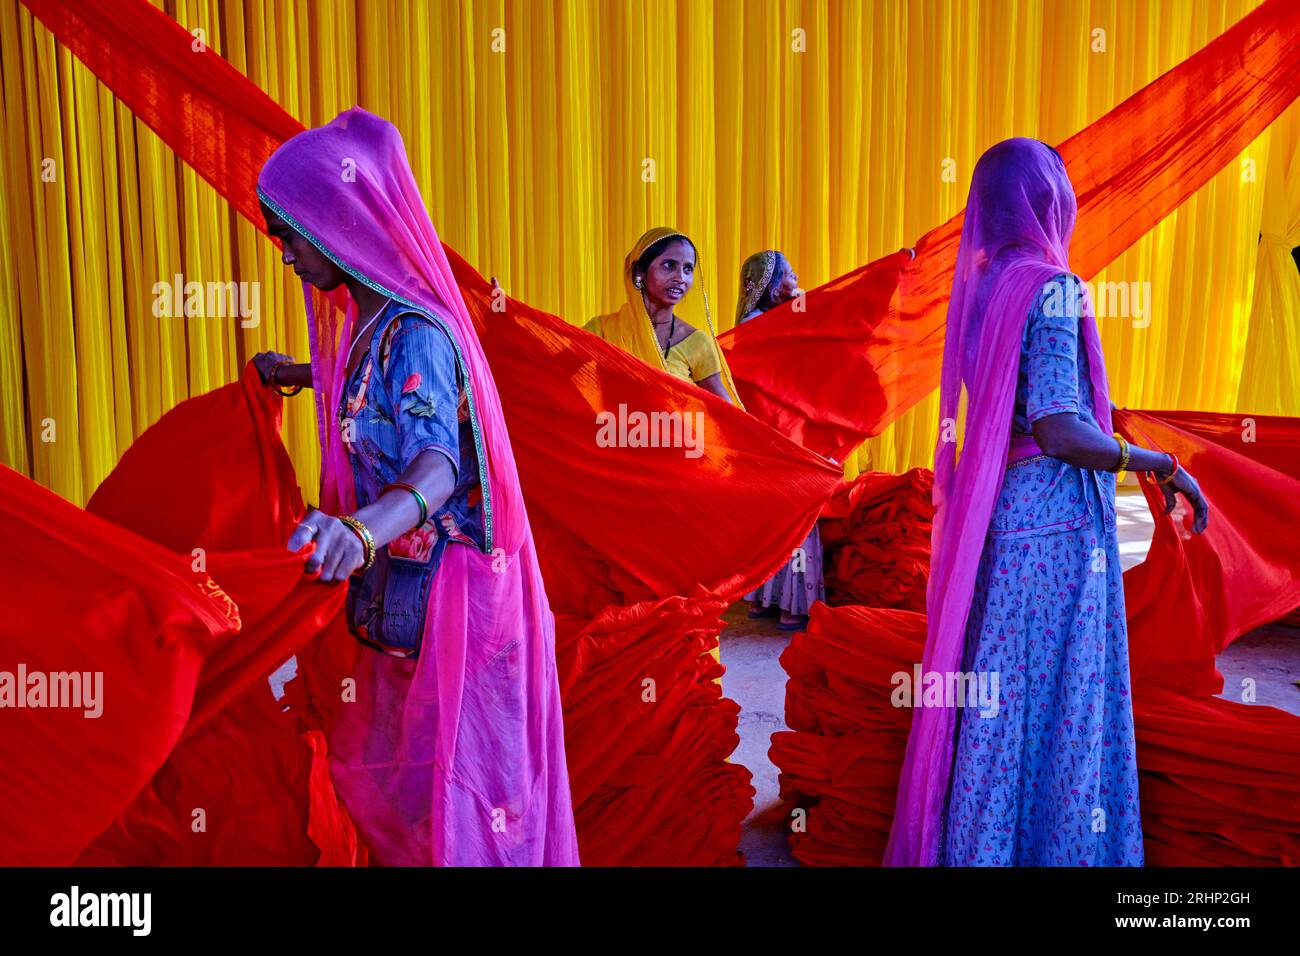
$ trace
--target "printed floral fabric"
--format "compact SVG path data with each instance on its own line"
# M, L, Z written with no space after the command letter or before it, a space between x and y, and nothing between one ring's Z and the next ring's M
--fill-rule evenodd
M953 768L944 825L942 860L949 866L1029 865L1098 866L1143 865L1143 852L1122 575L1115 521L1115 476L1044 458L1008 466L979 567L968 623L963 671L999 676L997 712L964 706L959 712ZM1012 428L1026 434L1039 418L1071 411L1096 428L1088 380L1087 357L1079 339L1077 314L1067 304L1080 293L1076 278L1064 275L1046 285L1026 324Z
M429 316L394 301L385 309L367 353L346 385L338 421L350 452L358 508L373 502L386 484L396 480L418 454L430 448L442 452L453 465L457 478L452 496L441 506L430 500L430 514L424 525L404 533L386 546L390 556L428 563L440 555L439 540L482 548L484 541L481 489L475 439L458 371L455 347L444 330ZM367 582L375 600L382 600L384 582ZM371 572L383 573L377 564Z

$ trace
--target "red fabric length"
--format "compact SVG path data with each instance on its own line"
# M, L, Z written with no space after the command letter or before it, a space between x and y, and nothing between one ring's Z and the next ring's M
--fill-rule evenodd
M1197 477L1213 509L1210 527L1200 537L1189 534L1190 514L1184 502L1165 517L1163 498L1148 481L1142 486L1156 518L1156 530L1147 559L1124 575L1144 832L1151 865L1294 865L1300 862L1300 717L1274 708L1248 705L1214 696L1223 688L1214 657L1237 637L1300 606L1300 547L1291 531L1300 521L1300 419L1267 416L1126 410L1115 412L1116 428L1136 443L1174 451ZM786 718L791 730L773 736L772 758L781 770L783 798L808 810L807 829L792 836L793 854L808 865L877 865L887 837L911 711L890 706L891 676L919 662L925 634L925 616L904 610L816 605L807 634L797 636L781 659L789 675ZM878 507L877 501L859 493L859 508ZM899 494L897 476L879 476Z
M193 571L190 560L85 512L8 468L0 467L0 534L9 545L0 558L0 573L15 592L0 627L0 699L5 707L5 732L0 735L0 820L0 865L66 865L117 813L161 766L186 728L205 656L237 634L241 623L236 605L206 573ZM93 704L78 692L79 706L56 707L55 674L91 675L84 688L99 699ZM49 680L50 692L36 696L38 674Z
M964 213L960 213L916 242L914 262L906 252L887 256L809 292L796 315L788 302L719 337L746 408L814 450L842 459L864 439L876 434L937 387L943 352L945 313ZM1089 279L1195 192L1261 133L1300 93L1300 71L1294 66L1294 51L1300 47L1300 7L1289 0L1268 0L1215 40L1058 146L1078 198L1078 216L1068 258L1079 276Z
M875 434L936 387L942 355L944 314L962 218L960 214L926 234L916 245L916 260L903 253L887 256L808 293L801 316L788 314L792 303L773 310L719 337L747 408L776 429L814 451L842 459L865 438ZM1059 146L1078 197L1078 221L1069 258L1081 276L1088 279L1191 195L1274 120L1300 93L1300 71L1294 69L1292 52L1300 46L1300 9L1290 0L1267 0L1222 35ZM284 139L303 128L254 84L210 50L197 55L184 28L145 0L23 0L24 4L125 103L249 220L261 227L254 187L259 166ZM513 420L506 376L498 374L513 437L523 431ZM500 355L484 340L494 370ZM516 449L524 477L530 467L526 456Z
M1300 539L1293 531L1300 522L1300 420L1283 417L1126 410L1115 413L1116 428L1132 442L1173 452L1197 479L1212 508L1211 521L1203 535L1190 534L1190 510L1181 496L1174 514L1165 517L1163 495L1147 480L1142 486L1157 523L1147 560L1124 574L1131 666L1134 678L1197 697L1220 693L1223 682L1215 667L1214 656L1243 633L1300 608Z

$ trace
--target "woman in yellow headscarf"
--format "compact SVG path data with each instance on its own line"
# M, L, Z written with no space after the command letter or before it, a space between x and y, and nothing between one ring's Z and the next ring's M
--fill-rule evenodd
M652 365L717 394L736 405L741 405L725 359L717 343L705 299L706 330L696 329L675 314L675 308L691 289L698 260L697 251L689 238L675 230L659 227L645 233L624 260L624 277L627 299L617 312L597 317L584 328Z

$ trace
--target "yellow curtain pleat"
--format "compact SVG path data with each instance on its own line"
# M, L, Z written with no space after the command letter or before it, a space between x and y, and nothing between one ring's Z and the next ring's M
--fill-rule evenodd
M692 235L702 255L698 280L719 331L733 324L740 261L762 247L785 251L807 289L908 244L961 209L979 153L1007 135L1061 141L1197 50L1258 4L1258 0L1205 4L1166 0L715 0L553 0L444 0L153 0L309 126L355 103L386 116L401 128L418 181L443 238L514 295L579 323L618 305L624 252L651 225L672 224ZM257 350L308 354L301 291L268 243L94 80L15 0L0 0L0 81L5 99L0 247L0 453L4 461L81 504L138 434L179 401L234 379ZM1300 285L1288 250L1300 241L1300 167L1293 111L1097 277L1096 299L1115 283L1141 291L1144 314L1099 319L1115 401L1130 406L1298 414ZM931 394L845 462L845 474L929 465L936 437L937 399ZM258 318L155 316L157 283L249 283ZM320 465L311 403L286 402L285 441L308 489ZM703 295L692 294L682 314L702 323Z
M1259 243L1256 251L1255 286L1239 388L1237 407L1242 412L1294 416L1300 414L1300 328L1296 327L1300 311L1300 274L1291 250L1300 246L1300 103L1293 104L1269 131L1268 158Z

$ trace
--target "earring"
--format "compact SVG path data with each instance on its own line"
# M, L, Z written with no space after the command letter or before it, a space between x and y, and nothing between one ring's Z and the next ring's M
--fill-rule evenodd
M635 277L633 281L634 287L639 290L642 288L642 281L639 277Z

